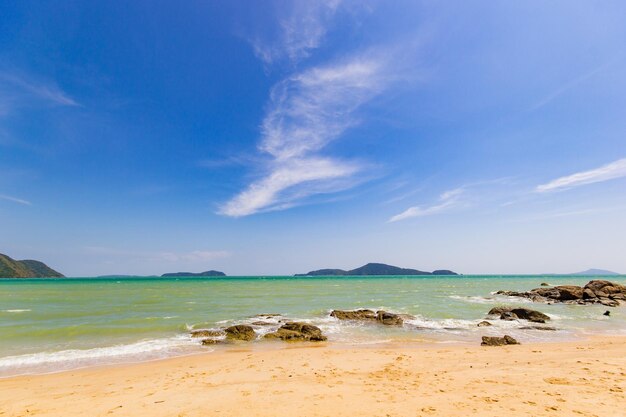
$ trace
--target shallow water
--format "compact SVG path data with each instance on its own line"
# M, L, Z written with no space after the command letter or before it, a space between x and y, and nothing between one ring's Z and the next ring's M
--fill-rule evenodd
M37 372L46 372L100 364L148 360L209 350L187 334L191 328L217 328L238 323L249 323L259 320L255 315L278 312L282 317L273 318L275 325L256 329L261 334L276 329L279 320L290 319L304 320L320 326L331 342L347 344L372 344L398 340L446 343L478 342L481 335L500 335L506 332L522 342L564 340L591 334L626 334L626 307L609 308L593 305L536 304L532 307L552 316L551 324L559 331L521 330L522 323L495 320L492 327L476 327L492 306L500 304L529 305L529 301L491 295L496 289L529 290L546 281L553 285L568 284L583 285L594 277L548 276L482 276L362 277L237 277L215 278L96 278L40 279L0 279L0 376ZM371 308L410 314L416 316L401 328L340 322L329 316L329 311L335 309ZM609 279L626 284L626 275ZM601 314L611 309L611 317Z

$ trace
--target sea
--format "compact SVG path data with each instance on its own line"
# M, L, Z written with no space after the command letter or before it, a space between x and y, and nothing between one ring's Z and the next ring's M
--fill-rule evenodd
M567 341L597 335L626 335L626 306L611 308L600 305L537 304L524 299L495 295L496 290L523 291L538 287L544 282L554 285L582 285L597 277L585 276L462 276L249 277L132 278L124 277L90 278L0 279L0 377L53 372L93 366L147 361L226 349L230 347L202 346L200 339L189 336L192 329L220 329L231 325L267 321L272 325L254 327L260 337L249 346L253 348L288 346L285 342L263 341L262 336L289 320L305 321L320 327L331 345L339 348L352 346L375 347L400 343L418 347L434 344L479 344L483 335L511 335L522 343ZM546 325L557 330L523 329L530 323L521 321L490 320L493 326L477 327L491 308L498 305L522 306L539 310L549 315L551 319ZM413 315L400 327L340 321L330 316L332 309L348 310L361 308ZM611 276L608 280L626 284L626 276Z

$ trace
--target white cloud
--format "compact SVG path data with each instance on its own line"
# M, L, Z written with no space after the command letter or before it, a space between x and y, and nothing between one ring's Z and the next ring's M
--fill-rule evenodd
M33 204L29 201L22 199L6 195L0 195L0 199L1 199L24 205L31 205Z
M309 56L310 51L319 47L327 32L327 27L329 22L335 14L341 2L340 0L327 0L325 1L297 1L287 2L284 9L280 11L282 15L279 19L280 32L277 41L268 43L257 40L252 42L255 54L267 65L285 57L294 63Z
M626 157L595 169L589 170L558 178L545 184L540 185L536 187L536 192L548 192L564 190L583 185L595 183L623 177L626 177Z
M222 206L219 213L233 217L246 216L257 212L291 207L295 201L314 194L346 188L346 180L360 170L361 166L355 162L325 157L318 154L328 143L338 138L350 127L359 123L354 114L357 109L381 91L389 80L385 76L385 61L379 58L361 56L329 66L316 67L283 80L272 89L267 113L262 124L262 135L258 150L272 158L266 166L267 174Z
M443 193L440 195L438 204L427 207L415 206L409 208L403 212L392 217L387 222L395 222L415 217L421 217L436 214L449 209L457 205L460 197L464 190L462 188L458 188Z

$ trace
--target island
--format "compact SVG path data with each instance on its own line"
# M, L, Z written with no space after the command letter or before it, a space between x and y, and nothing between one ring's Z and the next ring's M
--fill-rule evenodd
M15 260L8 256L0 253L0 278L52 278L65 277L62 274L54 270L41 261L33 260Z
M620 275L619 273L607 270L599 269L592 268L584 271L572 273L571 273L567 275L584 276L613 276Z
M160 276L162 277L223 277L227 275L223 272L214 270L211 270L202 272L199 273L185 272L166 273Z
M295 274L295 276L362 276L366 275L381 276L404 276L427 275L459 275L451 270L437 270L430 272L398 267L380 263L369 263L358 268L350 270L334 269L322 269L309 272L305 274Z

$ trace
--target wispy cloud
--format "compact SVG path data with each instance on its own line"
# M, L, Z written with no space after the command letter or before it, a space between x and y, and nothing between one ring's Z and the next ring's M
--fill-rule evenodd
M439 200L437 204L425 207L423 206L414 206L409 208L403 212L392 217L387 222L395 222L415 217L420 217L432 215L448 210L458 205L461 195L465 190L462 188L457 188L440 194Z
M577 78L572 80L546 96L532 106L529 110L533 111L545 106L563 94L581 84L587 80L591 78L612 64L612 62L609 62L593 69Z
M278 84L272 89L267 113L262 124L262 136L259 146L260 151L271 158L267 165L267 174L222 206L219 213L234 217L250 215L262 211L281 209L293 206L295 201L317 193L330 192L346 188L348 179L363 168L360 163L322 156L318 153L330 142L338 138L349 128L359 123L354 111L382 91L389 80L385 75L385 60L379 57L369 57L359 56L343 62L313 68L288 78Z
M341 3L341 0L327 0L323 1L295 1L285 3L285 8L279 11L282 15L278 17L280 30L278 37L273 42L268 42L257 39L251 42L255 53L265 64L271 64L278 60L285 58L294 63L309 56L311 50L318 48L326 34L328 25Z
M570 175L558 178L545 184L537 186L535 192L546 192L559 191L589 184L601 182L622 177L626 177L626 157L595 169L580 172Z
M0 195L0 199L4 200L9 201L20 204L25 205L31 206L32 204L31 202L23 199L17 198L12 196L4 195Z
M9 100L8 96L12 96L11 102L19 102L24 100L24 94L28 97L62 106L81 106L76 101L54 83L48 82L37 81L33 78L14 72L9 72L5 71L0 73L0 82L6 86L2 90L13 90L11 95L5 91L5 99L0 104L0 112L7 113L9 106ZM21 98L16 98L16 96L21 96Z

